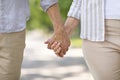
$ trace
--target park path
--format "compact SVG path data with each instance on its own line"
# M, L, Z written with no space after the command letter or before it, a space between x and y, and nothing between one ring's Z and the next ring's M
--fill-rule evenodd
M56 56L53 51L47 49L46 44L45 46L44 42L46 38L45 36L37 31L32 31L34 32L28 32L26 38L26 47L25 51L24 58L22 66L21 77L22 80L93 80L89 78L91 78L91 74L90 74L88 69L86 65L83 57L82 50L79 48L70 48L70 49L67 53L67 55L63 58L62 59L57 57Z

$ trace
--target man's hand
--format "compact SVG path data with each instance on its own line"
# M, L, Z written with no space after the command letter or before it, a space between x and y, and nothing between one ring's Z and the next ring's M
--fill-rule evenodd
M63 57L66 53L67 52L70 45L70 40L63 26L61 28L56 30L51 38L46 41L45 43L48 44L48 49L53 49L57 56L58 55L59 57Z
M64 25L65 27L64 27L65 28L64 31L66 31L67 34L67 37L70 37L72 33L76 27L79 24L79 20L76 19L72 17L68 17ZM50 47L47 47L53 49L56 54L59 56L58 54L62 51L62 53L64 48L61 48L61 45L62 43L61 42L54 42L54 41L51 41L52 42L51 44L53 45L50 45ZM63 36L65 36L63 35ZM63 55L65 55L63 54ZM59 32L59 31L58 31ZM62 34L62 33L61 33ZM62 35L61 35L62 36ZM64 44L64 43L63 43ZM67 50L67 49L66 49Z
M48 44L48 48L51 49L53 49L58 56L63 57L68 49L70 45L70 42L69 37L68 37L66 32L65 31L64 23L63 22L59 11L59 7L57 3L55 4L54 4L47 9L47 12L52 22L54 30L53 36L48 40L44 43ZM55 45L52 44L55 42ZM56 47L54 46L57 45Z

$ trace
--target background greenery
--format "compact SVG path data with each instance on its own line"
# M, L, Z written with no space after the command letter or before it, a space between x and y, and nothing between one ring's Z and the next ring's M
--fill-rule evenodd
M29 30L39 29L43 31L44 32L49 34L49 33L53 32L53 29L52 24L48 16L42 9L40 6L40 0L30 0L30 6L31 14L30 19L27 24L27 30L31 31ZM72 2L72 0L59 0L59 2L60 10L63 21L65 21L67 17L67 14L69 10L70 6ZM79 26L74 33L71 40L72 42L72 46L75 47L81 47L81 40L79 38L79 33L80 31Z

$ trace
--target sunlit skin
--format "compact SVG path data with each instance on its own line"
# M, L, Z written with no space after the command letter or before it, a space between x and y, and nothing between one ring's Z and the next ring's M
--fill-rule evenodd
M68 36L66 31L65 30L64 24L61 18L59 10L58 4L56 4L54 5L47 10L47 12L53 24L54 32L52 37L45 42L45 44L48 44L48 49L52 49L54 46L54 50L57 56L62 57L65 55L68 50L68 49L70 45L70 40ZM61 47L56 46L56 47L54 45L59 45ZM55 44L53 45L52 44L55 42Z
M64 27L65 25L65 31L67 32L67 36L70 37L74 30L76 28L80 21L72 17L68 17L66 21ZM56 54L60 55L60 54L63 49L61 46L61 43L59 42L55 42L57 41L53 42L53 43L50 48L53 49ZM64 56L66 54L65 52Z

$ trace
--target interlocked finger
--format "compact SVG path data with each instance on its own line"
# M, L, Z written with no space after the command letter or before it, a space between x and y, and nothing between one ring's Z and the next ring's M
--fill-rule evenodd
M55 51L57 51L57 49L61 48L61 44L59 43L55 46L53 47L55 48L51 48Z
M51 47L54 42L53 40L49 40L48 43L48 47L47 45L48 49L51 49Z

